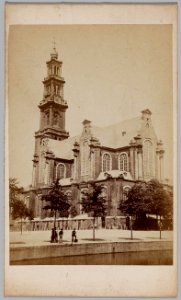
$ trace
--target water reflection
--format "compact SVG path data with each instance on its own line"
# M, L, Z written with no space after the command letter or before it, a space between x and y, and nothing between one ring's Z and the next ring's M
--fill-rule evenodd
M73 256L67 257L45 258L29 260L25 260L20 262L14 262L10 265L173 265L173 250L165 250L163 251L144 251L140 252L120 253L105 254L91 255Z

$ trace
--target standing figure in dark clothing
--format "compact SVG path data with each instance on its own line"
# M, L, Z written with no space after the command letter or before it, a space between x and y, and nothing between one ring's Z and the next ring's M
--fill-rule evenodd
M54 241L54 228L52 228L51 233L51 241L49 242L53 243Z
M58 243L58 235L56 230L56 226L54 229L54 242Z
M58 237L56 229L56 227L54 227L53 229L52 227L51 238L51 243L58 242Z
M62 228L59 232L59 243L62 242L63 236L63 230Z
M75 228L72 232L72 243L76 241L76 233Z

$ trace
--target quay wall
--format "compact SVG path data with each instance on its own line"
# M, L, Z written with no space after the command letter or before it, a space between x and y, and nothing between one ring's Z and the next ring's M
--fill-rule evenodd
M115 242L97 243L71 244L54 244L43 246L19 246L10 248L10 262L16 261L20 261L30 259L36 259L50 257L58 257L69 256L86 255L97 254L110 253L133 252L145 251L160 250L173 250L173 241L130 241L128 242Z

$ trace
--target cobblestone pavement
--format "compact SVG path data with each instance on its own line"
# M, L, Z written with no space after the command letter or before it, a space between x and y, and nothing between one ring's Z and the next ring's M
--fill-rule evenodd
M78 243L93 243L116 242L126 242L131 241L129 242L142 241L154 241L159 240L159 231L133 231L133 240L130 239L131 235L129 230L110 229L97 229L95 233L96 240L93 242L93 230L76 230L78 241ZM24 231L23 233L19 232L10 232L9 239L11 247L32 246L55 245L50 243L51 231ZM62 244L71 244L71 236L72 230L64 230L63 239ZM169 240L169 241L173 239L173 231L162 231L162 240Z

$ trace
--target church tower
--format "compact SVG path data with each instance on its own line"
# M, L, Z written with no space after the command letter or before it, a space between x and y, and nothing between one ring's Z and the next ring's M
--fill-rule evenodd
M44 87L43 100L39 103L40 115L40 126L39 130L35 134L35 138L44 137L56 140L62 140L68 137L70 135L65 130L65 113L68 106L66 101L64 98L64 89L65 79L61 76L62 66L62 61L58 60L58 54L54 46L50 59L47 63L47 77L45 77L43 83Z
M44 88L43 97L38 106L40 110L40 123L39 130L35 134L35 150L33 162L33 169L32 186L35 187L46 184L46 180L45 171L47 167L48 162L47 158L52 154L47 152L46 145L48 140L52 139L58 141L66 139L69 137L69 133L65 129L65 114L68 107L66 100L64 98L64 89L65 79L61 76L62 66L62 61L58 59L58 54L54 45L54 47L50 55L50 59L47 63L47 75L43 81Z

